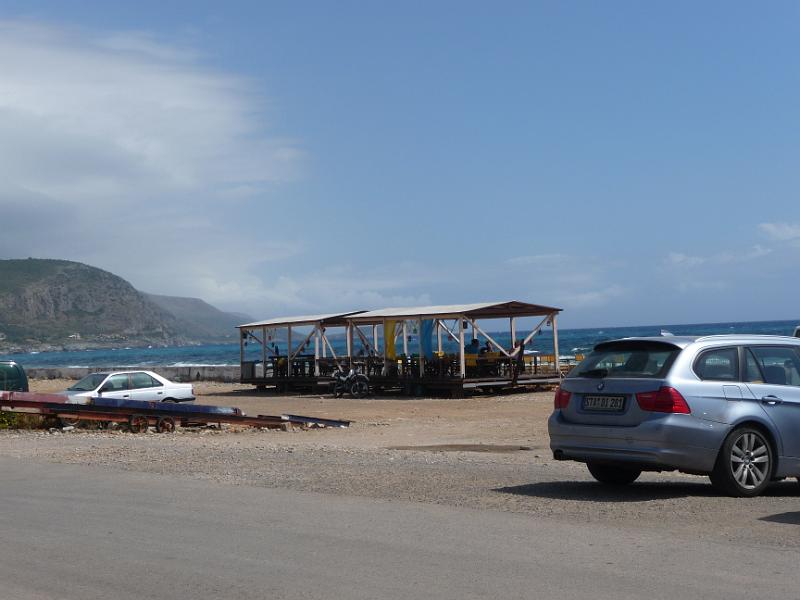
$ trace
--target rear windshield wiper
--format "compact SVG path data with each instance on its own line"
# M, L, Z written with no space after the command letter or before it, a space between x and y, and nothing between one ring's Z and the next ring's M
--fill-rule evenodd
M581 372L580 376L591 378L602 378L606 377L608 373L607 369L600 368L596 368Z

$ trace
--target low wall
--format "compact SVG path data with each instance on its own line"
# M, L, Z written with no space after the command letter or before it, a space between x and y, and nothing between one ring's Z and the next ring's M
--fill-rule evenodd
M236 383L240 381L240 366L192 366L170 367L153 367L149 366L141 370L150 370L173 381L180 382L209 381ZM30 379L68 379L77 380L93 372L104 372L128 370L140 370L135 367L91 368L55 367L38 368L34 367L25 369Z

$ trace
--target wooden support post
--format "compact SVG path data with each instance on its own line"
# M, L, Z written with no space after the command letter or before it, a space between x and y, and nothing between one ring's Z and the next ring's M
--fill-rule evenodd
M320 373L320 366L319 362L320 356L320 338L319 325L316 325L314 333L314 353L315 357L314 370L314 375L319 377Z
M314 335L316 330L316 326L303 340L296 349L290 348L289 358L293 359L302 351L303 351Z
M473 327L473 331L477 330L479 332L492 344L501 352L510 358L513 349L507 352L504 348L487 333L478 326L476 321L465 317L468 321Z
M357 325L354 325L353 328L354 331L358 336L363 345L367 352L368 357L371 351L377 351L377 348L373 348L370 341Z
M418 332L419 360L419 376L421 380L424 375L424 363L425 361L423 349L422 326L422 320L420 317L417 322Z
M465 347L465 342L464 319L460 315L458 319L459 323L459 348L460 370L460 374L462 379L464 379L466 374L465 356L464 345Z
M554 361L556 370L556 374L561 379L561 375L559 359L559 346L557 326L557 313L553 313L550 318L553 333Z
M326 340L325 333L325 329L324 327L320 327L320 332L322 344L321 355L322 353L322 358L327 358L327 347L325 341Z
M439 319L437 319L436 322L437 337L438 345L438 352L440 356L443 351L443 337L441 323Z
M286 376L287 378L292 376L291 351L292 353L292 327L290 324L287 328L287 340L286 363Z
M353 338L352 323L348 322L346 329L346 336L347 352L349 363L349 367L352 368L353 362L352 352L353 348Z
M406 357L408 356L408 344L407 325L407 321L404 320L402 325L403 347L403 352Z
M241 378L241 372L242 374L241 368L243 367L244 359L244 342L245 330L240 329L239 339L240 343L240 380Z
M546 315L541 321L531 332L523 341L523 344L526 345L531 342L531 341L535 336L541 329L550 318L550 315Z
M450 330L444 322L440 320L439 323L440 327L447 333L449 337L453 339L454 342L458 343L459 339L457 335Z
M266 369L267 347L267 332L266 327L262 327L262 376L266 378Z
M373 324L372 326L373 338L373 349L375 354L377 355L378 349L378 328L377 324Z
M516 328L515 317L511 317L510 320L511 345L510 350L513 350L514 346L515 343L517 339L516 336Z
M386 330L386 319L383 319L382 325L383 327L383 339L382 354L384 366L383 371L384 376L389 374L387 352L387 346L388 340ZM394 339L391 341L394 342Z

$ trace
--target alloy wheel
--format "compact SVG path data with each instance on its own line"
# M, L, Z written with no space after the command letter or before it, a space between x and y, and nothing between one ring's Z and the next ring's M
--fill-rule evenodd
M733 441L730 454L730 467L733 478L742 489L751 490L758 488L770 474L770 454L767 441L755 431L746 431Z

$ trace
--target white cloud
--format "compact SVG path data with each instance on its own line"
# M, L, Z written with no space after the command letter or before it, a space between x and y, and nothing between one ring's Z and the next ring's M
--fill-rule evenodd
M535 282L535 288L527 294L532 298L553 298L552 303L570 311L576 309L594 309L606 305L632 291L634 286L615 283L626 274L626 263L618 259L601 258L590 256L582 256L559 253L546 253L514 257L505 261L514 271L513 277L518 278L520 270L529 275Z
M671 277L673 289L683 294L695 294L701 292L713 292L720 291L733 287L733 282L742 280L743 274L754 269L758 270L760 266L756 261L773 253L773 249L756 244L749 248L739 251L725 251L703 256L689 255L676 252L669 253L663 262L667 276Z
M677 269L692 268L703 266L716 266L739 263L749 261L756 260L772 253L772 249L757 244L750 248L741 252L722 252L707 256L697 256L674 252L669 253L664 260L664 264L668 267Z
M264 118L260 100L245 80L206 69L188 59L190 54L142 35L110 34L99 35L49 26L4 22L0 24L0 129L5 143L0 147L0 179L65 200L98 201L107 204L142 198L143 193L207 190L282 180L292 175L299 152L291 142L263 136Z
M295 180L302 171L303 153L296 141L269 135L267 101L248 80L204 66L201 54L189 46L164 42L146 32L99 32L28 21L0 21L0 194L0 205L4 212L4 234L0 239L0 258L33 256L79 260L119 274L141 289L151 292L200 296L218 302L241 288L262 292L267 284L254 274L258 266L299 254L305 249L289 232L260 236L247 227L269 217L270 196L278 186Z
M705 263L708 259L697 256L692 256L681 253L671 252L667 257L665 262L670 266L681 267L694 267Z
M258 318L334 310L365 310L396 306L410 306L429 305L433 303L427 288L434 279L426 274L408 266L359 270L349 267L340 267L328 270L289 276L281 274L267 287L257 278L240 280L232 287L223 291L230 297L246 297L248 302L246 309Z
M614 300L621 298L630 292L630 288L615 284L611 284L600 289L586 290L565 295L564 300L564 306L570 308L578 309L595 308L607 305Z
M756 244L748 251L743 254L742 257L745 260L754 260L768 255L772 253L772 249L763 247L760 245Z
M729 287L726 282L715 280L700 280L698 281L682 281L677 284L677 289L682 293L689 293L697 291L721 291Z
M567 255L554 253L552 254L545 254L521 256L511 258L506 261L509 264L515 266L556 266L562 264L570 259Z
M780 223L763 223L759 224L759 230L771 239L778 241L788 241L800 239L800 224Z

